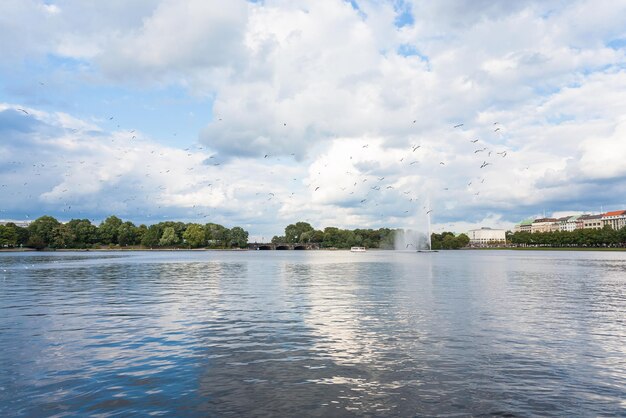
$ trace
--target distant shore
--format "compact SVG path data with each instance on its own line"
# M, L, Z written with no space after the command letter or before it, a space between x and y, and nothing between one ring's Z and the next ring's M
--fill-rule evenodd
M45 249L39 250L31 248L1 248L0 252L7 252L11 253L22 252L118 252L179 252L183 251L190 252L213 251L225 251L234 252L251 251L256 252L257 250L245 248L234 248L230 249L222 248L141 248L134 247L115 248L104 248L74 249ZM602 247L494 247L472 248L467 247L459 249L463 251L502 251L506 250L517 251L591 251L626 252L626 248ZM311 250L303 250L306 251L350 251L350 249L326 248ZM395 251L376 248L372 248L367 251ZM259 250L262 251L300 251L298 250ZM439 249L438 251L457 251Z
M484 247L482 248L465 248L462 250L477 250L481 251L490 250L496 250L500 251L504 250L521 251L613 251L622 252L626 251L626 248L608 247Z

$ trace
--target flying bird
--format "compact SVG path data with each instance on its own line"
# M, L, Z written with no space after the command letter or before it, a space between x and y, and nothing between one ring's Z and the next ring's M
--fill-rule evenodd
M412 151L415 152L419 147L420 149L421 145L417 145L412 147Z
M460 124L454 125L454 128L458 128L463 126L465 124L462 123Z
M26 114L26 115L30 115L29 114L25 109L19 108L17 110L22 112Z

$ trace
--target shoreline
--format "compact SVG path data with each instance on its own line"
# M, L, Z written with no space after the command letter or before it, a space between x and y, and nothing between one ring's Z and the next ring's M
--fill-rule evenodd
M268 251L345 251L350 252L350 249L323 248L312 250L257 250L245 248L244 249L236 248L231 249L217 248L212 249L208 248L105 248L75 249L45 249L39 250L31 248L0 248L0 253L10 253L33 252L47 253L58 252L178 252L227 251L229 252ZM605 248L601 247L499 247L485 247L483 248L462 248L457 250L451 249L441 249L436 251L442 252L451 251L504 251L508 250L513 251L566 251L617 252L626 252L626 248L610 247ZM373 248L367 250L368 252L389 251L397 251L385 249Z
M467 248L461 249L468 251L472 250L483 251L490 251L488 250L501 251L507 250L516 251L599 251L618 252L622 252L626 251L626 248L612 247L486 247L484 248Z

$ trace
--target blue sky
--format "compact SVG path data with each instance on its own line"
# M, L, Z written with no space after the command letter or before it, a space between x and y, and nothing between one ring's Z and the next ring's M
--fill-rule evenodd
M509 227L521 219L556 212L590 212L626 208L626 98L626 4L610 1L417 1L349 1L337 0L233 2L186 0L83 2L76 0L9 0L0 4L0 188L0 219L32 219L47 213L64 220L79 217L98 221L113 213L138 223L170 219L244 226L254 238L280 234L286 224L306 219L316 227L423 227L426 212L431 209L435 229L463 231L476 226Z

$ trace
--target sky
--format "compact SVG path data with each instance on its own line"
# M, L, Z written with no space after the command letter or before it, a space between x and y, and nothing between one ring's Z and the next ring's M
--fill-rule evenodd
M597 213L626 207L626 1L602 0L555 1L461 0L314 0L288 1L152 0L89 2L78 0L5 0L0 3L0 219L29 220L47 214L62 220L87 217L96 223L113 214L138 224L174 220L244 227L256 241L281 234L287 224L303 220L318 228L423 228L429 212L433 229L463 232L476 227L510 228L522 219L554 214Z

